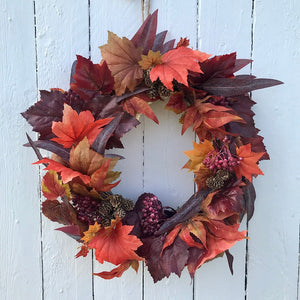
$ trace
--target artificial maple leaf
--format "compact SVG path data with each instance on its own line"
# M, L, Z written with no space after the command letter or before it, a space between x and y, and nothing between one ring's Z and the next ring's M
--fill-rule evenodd
M201 70L198 62L207 59L210 55L199 51L184 47L180 47L177 49L171 50L166 53L162 56L162 64L157 65L153 67L150 73L150 78L152 82L153 82L159 78L162 83L169 89L172 90L174 85L172 83L174 79L178 82L188 86L187 78L188 70L197 72L201 72Z
M183 38L181 37L179 42L177 43L176 48L176 49L180 47L188 47L190 43L189 44L189 39L185 38L187 37Z
M28 122L32 126L34 131L39 132L43 136L47 136L52 133L51 127L53 121L60 121L62 117L63 106L65 99L64 93L60 91L56 90L49 91L40 91L41 100L36 103L24 112L23 111L22 115Z
M80 251L77 253L75 257L77 258L81 257L79 256L85 257L87 256L89 252L89 248L88 246L84 244L84 246L83 244L80 248Z
M184 99L184 94L181 90L180 92L176 92L171 94L169 98L169 100L165 107L165 109L170 110L176 113L176 114L183 113L188 108L187 104Z
M45 158L33 164L47 163L48 165L44 170L52 170L59 173L64 183L69 182L76 178L80 178L88 187L97 189L97 191L107 191L118 184L119 182L111 184L112 181L119 177L120 173L111 171L119 159L119 157L111 158L104 157L100 154L90 149L90 145L86 137L75 147L72 147L70 154L69 166L64 165L60 159L55 157L52 159Z
M79 113L79 114L68 105L64 103L64 106L62 122L53 122L52 127L52 132L58 137L50 139L62 145L66 148L69 148L77 144L86 136L90 144L91 145L101 131L101 127L107 125L113 118L108 118L102 119L95 121L93 116L90 111L83 111Z
M101 228L98 233L89 243L89 247L95 249L95 256L97 260L101 263L105 261L112 263L116 265L120 264L128 260L141 260L142 258L137 255L134 251L143 243L135 236L129 234L134 226L123 225L119 218L112 221L110 227Z
M38 161L32 164L42 164L40 163L49 164L43 169L46 170L50 170L55 171L59 173L62 179L63 183L67 183L71 181L73 179L77 177L78 177L87 185L90 181L90 176L86 175L83 174L63 165L63 164L60 163L48 158L42 158L44 159Z
M53 172L52 170L47 172L44 176L42 180L42 188L43 196L49 200L55 200L59 197L61 197L66 196L69 200L71 199L71 195L70 188L68 184L63 184L62 180L58 179L58 175L54 170Z
M141 55L142 59L143 60L139 61L139 64L143 70L145 70L149 69L149 68L162 63L162 56L159 51L154 52L151 50L150 49L147 55Z
M195 182L197 186L197 190L199 191L203 189L207 189L207 179L212 176L213 172L208 168L206 167L202 164L199 169L199 170L194 172L195 176L194 181Z
M117 95L121 95L125 92L127 87L132 92L143 77L143 71L138 63L141 59L142 50L135 47L133 43L125 37L121 39L115 34L109 31L108 34L108 40L107 44L100 47L101 51L102 57L106 62L110 71L115 80L115 84L114 88Z
M242 160L240 160L240 165L234 168L234 171L237 177L238 178L242 178L242 176L246 177L251 183L252 181L252 175L256 176L257 175L264 175L262 171L260 169L257 164L259 160L265 153L265 152L256 153L251 151L251 144L247 144L236 148L236 155L242 158Z
M101 225L99 225L96 221L94 225L89 225L89 226L88 230L84 232L84 236L81 239L83 242L87 244L88 243L96 236L99 231L101 227Z
M199 144L193 141L193 144L194 150L184 151L184 154L188 156L189 160L184 166L183 168L188 168L189 170L194 172L199 171L200 167L203 165L202 162L205 158L209 152L214 150L214 146L213 145L210 141L205 139L204 141L199 143Z
M94 97L98 93L105 94L109 94L112 92L114 85L114 79L111 75L111 73L107 66L106 62L104 61L100 64L93 64L90 60L83 57L77 54L77 62L75 72L73 75L74 83L71 83L71 89L77 93L83 100L89 100Z
M208 103L204 103L200 100L195 100L194 105L188 108L186 112L183 116L182 134L186 131L188 127L193 126L193 130L195 130L200 140L206 139L207 138L216 137L220 138L229 133L224 130L223 126L230 122L245 122L242 118L238 116L229 108L223 106L219 106Z
M71 205L67 202L66 201L60 202L57 200L45 200L42 204L42 213L53 222L57 222L64 225L73 225L77 223L77 218L76 213Z
M124 101L123 105L123 109L133 116L136 116L137 113L144 114L144 115L158 124L159 122L156 116L150 106L142 95L137 95Z
M109 271L105 271L98 273L94 273L92 274L100 277L104 279L111 279L117 277L121 277L124 272L130 267L132 267L137 273L139 264L138 261L134 260L129 260L120 264L119 266L108 272Z

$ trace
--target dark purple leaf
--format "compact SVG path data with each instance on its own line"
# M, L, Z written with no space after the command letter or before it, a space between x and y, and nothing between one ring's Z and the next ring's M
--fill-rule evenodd
M250 182L248 182L242 189L244 194L243 195L243 203L244 207L247 212L247 221L248 221L252 218L254 211L254 204L256 197L256 193L253 184Z
M246 78L238 76L234 78L212 78L201 84L198 87L207 91L212 94L216 95L229 96L233 96L242 95L248 92L255 90L269 87L277 85L282 84L282 82L277 80L258 78L260 79Z
M27 145L32 147L35 153L39 160L41 160L43 158L39 150L34 144L34 143L28 134L26 133L27 138L29 142L29 144L25 144L24 146L28 146ZM44 165L46 165L45 163Z
M105 151L107 143L109 139L113 134L118 126L123 116L123 114L120 114L120 115L116 117L107 125L102 130L94 141L92 145L92 149L99 153L103 155Z
M160 52L162 54L163 54L173 49L174 48L175 40L176 39L173 39L167 42L161 47Z
M135 46L137 48L141 47L143 50L143 54L147 55L149 50L152 49L153 44L155 40L156 33L157 27L157 20L158 10L155 10L154 13L150 14L136 33L131 40Z
M233 255L228 251L230 250L226 250L225 252L229 268L232 275L233 275L233 262L234 258Z
M41 148L45 150L50 151L53 153L57 154L59 156L64 160L67 161L69 160L70 150L65 148L61 145L55 142L48 140L40 140L36 141L32 141L32 143L26 144L23 146L29 147L27 146L36 147L32 149L36 150L34 149L37 148ZM43 159L39 157L37 157L40 159Z
M70 85L76 82L75 81L75 80L73 76L74 76L77 64L77 60L75 60L72 65L71 69L70 80Z
M165 38L166 37L167 31L162 31L164 32L161 32L156 35L152 49L153 52L156 52L161 50L163 46Z
M178 224L184 222L189 219L193 216L200 211L200 207L203 200L206 198L210 191L209 189L205 190L202 190L196 193L189 198L182 207L177 210L177 213L165 221L155 235L159 235L163 233L171 230Z

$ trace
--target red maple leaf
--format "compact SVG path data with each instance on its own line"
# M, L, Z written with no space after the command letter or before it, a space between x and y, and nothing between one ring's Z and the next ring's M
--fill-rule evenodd
M171 90L174 88L172 83L174 79L183 84L188 86L187 75L189 70L196 72L201 72L199 62L206 60L210 55L200 51L191 49L186 47L180 47L177 49L171 50L166 53L162 56L162 64L159 64L152 68L150 74L150 78L153 82L159 78L166 87Z
M257 175L264 175L262 171L260 169L257 164L259 160L265 153L266 152L261 152L257 153L251 151L251 144L247 144L240 147L236 149L236 155L242 158L242 160L240 160L240 165L234 168L235 173L237 177L237 178L241 178L243 176L247 178L251 183L252 181L252 175L256 176Z
M147 102L148 98L146 100L144 95L138 95L124 101L123 105L123 109L133 116L135 117L137 113L144 114L144 115L158 124L159 123L157 118L150 106Z
M186 112L183 116L183 121L182 134L191 126L193 126L193 130L195 130L200 140L206 139L210 139L212 137L216 137L220 138L229 133L225 131L223 126L231 122L244 122L242 118L238 116L229 108L223 106L215 105L208 103L204 103L200 100L195 100L194 105L188 108Z
M76 82L71 84L71 89L77 93L83 100L89 100L99 93L102 94L109 94L112 92L114 85L114 79L111 75L111 73L107 66L106 62L104 61L100 64L93 64L90 60L83 57L77 54L77 62L74 76L73 77Z
M132 230L133 226L123 225L119 218L116 220L112 220L111 226L107 227L101 228L98 233L89 243L89 247L95 249L95 256L97 260L101 263L105 261L118 265L126 261L131 260L142 260L134 251L143 243L135 236L129 234Z
M91 145L101 131L101 127L106 125L114 118L110 118L100 119L94 122L94 117L90 111L83 111L79 113L79 114L68 105L64 103L64 106L62 122L53 122L52 131L57 137L50 139L56 142L63 145L65 148L69 148L77 144L86 136Z

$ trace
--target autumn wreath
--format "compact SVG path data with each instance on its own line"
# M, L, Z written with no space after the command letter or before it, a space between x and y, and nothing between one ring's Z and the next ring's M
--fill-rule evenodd
M145 20L131 40L108 31L108 43L100 47L103 60L99 65L79 55L72 68L70 88L67 92L56 88L41 92L41 99L22 114L40 137L35 142L28 136L29 144L40 159L34 164L44 164L47 171L42 180L42 192L46 199L42 204L42 213L51 220L64 225L60 230L80 242L80 250L76 257L86 256L91 249L95 249L95 257L101 263L106 261L118 266L111 271L94 274L107 279L120 276L130 266L137 270L140 261L144 261L155 282L174 273L179 276L186 265L192 278L197 269L206 262L225 253L231 268L232 256L228 251L236 242L246 238L246 231L238 232L239 225L246 212L248 221L253 216L255 193L251 179L262 173L258 166L260 160L269 159L261 137L254 125L252 107L255 103L249 95L250 91L282 83L269 79L258 79L251 75L233 75L252 61L245 59L236 59L236 53L212 57L205 53L189 48L189 40L182 37L174 48L175 40L165 41L167 31L156 34L157 22L157 10ZM196 132L199 142L194 142L193 150L184 151L189 160L183 167L193 172L197 190L178 210L165 207L153 193L144 193L134 202L110 191L119 183L120 172L113 170L121 156L106 153L106 149L123 147L120 138L139 123L137 115L142 114L159 123L149 104L162 99L167 102L165 108L180 115L179 121L182 125L182 134L190 127ZM50 158L42 157L39 147L54 153Z

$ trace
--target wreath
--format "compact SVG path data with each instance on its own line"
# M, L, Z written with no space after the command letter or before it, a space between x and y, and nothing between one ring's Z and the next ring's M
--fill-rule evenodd
M42 204L42 212L49 220L65 225L58 229L80 242L80 250L75 257L86 256L91 249L95 249L95 257L101 264L105 261L117 265L113 270L93 274L106 279L121 276L130 266L138 271L139 261L144 261L155 282L175 272L179 277L185 266L192 277L202 264L226 253L231 272L233 256L228 251L236 242L247 238L246 231L239 231L240 222L246 213L249 222L254 210L255 191L252 182L253 177L263 174L258 165L259 161L270 158L254 123L252 107L255 103L248 94L253 90L274 86L282 82L270 79L258 79L251 75L233 75L252 61L247 59L236 59L236 53L211 57L206 53L191 49L187 38L182 38L175 46L175 40L165 41L167 31L156 34L157 22L157 10L145 20L131 40L108 31L108 43L100 47L103 60L95 65L91 60L78 55L71 72L70 88L67 92L57 88L40 92L42 98L27 110L22 115L39 135L38 141L34 141L27 135L29 143L24 146L32 146L39 160L33 164L44 164L47 171L41 182L43 195L46 199ZM120 138L139 124L138 116L142 114L158 123L157 119L149 104L160 100L166 101L165 108L179 115L179 121L182 125L182 135L190 126L196 134L199 142L193 142L193 150L184 151L189 160L183 167L193 172L197 191L178 209L163 206L158 197L151 193L144 193L135 202L111 191L118 184L120 173L114 169L121 156L106 153L109 148L124 148ZM43 157L39 149L44 149L53 153L51 158Z

